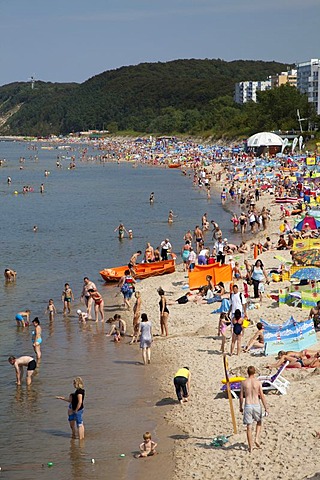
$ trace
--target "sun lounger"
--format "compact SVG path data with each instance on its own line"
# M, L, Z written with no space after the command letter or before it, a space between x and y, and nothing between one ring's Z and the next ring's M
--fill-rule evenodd
M287 393L287 389L291 383L283 377L282 374L285 369L289 363L288 361L282 365L274 375L260 376L256 378L262 382L262 388L264 392L272 390L276 390L283 395ZM241 382L234 382L230 383L230 387L231 393L234 398L238 398L238 394L240 393L241 387ZM228 385L224 384L220 390L226 392Z

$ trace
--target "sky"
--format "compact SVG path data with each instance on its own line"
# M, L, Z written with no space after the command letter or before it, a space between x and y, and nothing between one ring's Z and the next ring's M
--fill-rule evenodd
M18 0L0 0L0 85L18 81L28 81L32 75L38 80L54 82L82 82L104 71L145 62L164 62L177 59L213 59L218 58L228 61L240 59L275 61L286 63L296 63L320 57L320 0L314 0Z

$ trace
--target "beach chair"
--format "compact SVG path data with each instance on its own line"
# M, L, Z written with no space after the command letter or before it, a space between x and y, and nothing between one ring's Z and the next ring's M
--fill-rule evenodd
M274 375L260 376L256 378L262 382L262 388L264 392L273 390L277 390L281 394L283 395L287 393L287 389L291 383L283 377L282 374L285 369L289 363L288 361L282 365ZM230 384L230 390L233 397L237 399L241 389L241 382L234 382ZM221 387L221 391L225 392L227 389L226 383Z
M282 365L274 375L262 376L258 376L258 380L262 382L262 385L263 391L278 390L280 394L284 395L285 394L287 393L287 388L289 387L290 383L290 382L283 377L282 374L285 369L289 363L288 361Z

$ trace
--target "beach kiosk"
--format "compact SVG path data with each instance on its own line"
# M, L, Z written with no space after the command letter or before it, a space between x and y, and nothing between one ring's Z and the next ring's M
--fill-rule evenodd
M272 155L276 154L282 151L283 145L283 139L279 136L271 132L261 132L255 134L248 138L247 143L247 150L252 151L258 156L262 156L263 154L268 153Z

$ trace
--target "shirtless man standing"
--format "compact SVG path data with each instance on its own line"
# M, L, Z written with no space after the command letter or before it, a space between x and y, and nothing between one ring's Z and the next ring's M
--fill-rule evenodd
M194 234L194 238L196 242L196 251L198 255L201 249L201 245L202 245L204 240L203 233L199 226L198 225L195 227Z
M87 318L88 320L92 320L91 311L93 300L89 292L87 291L90 289L96 290L96 285L91 281L90 281L88 277L84 277L84 282L82 291L80 299L84 299L87 310Z
M136 267L138 257L142 254L142 251L139 250L131 256L130 261L129 259L128 267L132 275L134 276L136 272L135 271L135 265Z
M27 372L26 383L27 385L31 385L32 380L32 376L35 370L37 365L35 360L33 357L29 356L24 356L17 358L13 356L8 357L8 362L15 367L16 375L16 383L17 385L21 385L21 381L23 376L23 367L27 367Z
M262 388L262 383L255 378L256 371L254 366L249 366L247 371L248 373L248 378L241 383L240 400L240 412L243 413L243 422L247 427L247 436L249 451L250 454L253 448L252 425L254 421L257 423L256 430L255 445L260 449L260 437L263 413L260 399L265 409L265 415L269 414L264 394ZM245 403L243 409L243 403L245 397Z
M309 315L309 319L313 319L314 325L315 330L319 330L320 324L320 301L317 301L317 302L316 306L311 308Z

